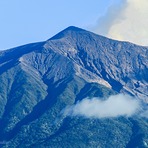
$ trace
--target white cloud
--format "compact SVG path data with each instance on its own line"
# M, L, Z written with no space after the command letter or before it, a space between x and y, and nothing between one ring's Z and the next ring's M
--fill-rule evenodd
M98 21L98 23L95 28L94 31L99 34L115 39L119 40L128 41L138 44L143 45L148 45L148 28L147 30L148 22L148 0L122 0L122 3L119 5L112 5L108 10L108 11L105 16L102 16Z
M135 99L128 95L118 94L119 95L114 95L105 100L101 100L101 98L94 98L90 99L86 98L79 102L75 105L66 107L63 112L67 117L67 115L74 116L83 116L89 118L106 118L122 116L126 116L128 117L134 115L140 109L140 105L139 101Z

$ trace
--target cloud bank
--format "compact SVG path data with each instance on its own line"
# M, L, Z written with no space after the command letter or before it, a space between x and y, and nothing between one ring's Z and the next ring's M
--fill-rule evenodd
M140 110L140 102L137 100L128 95L118 94L119 95L114 95L105 100L101 100L100 98L94 98L90 99L86 98L79 102L75 105L66 107L63 112L65 116L83 116L87 118L109 118L114 117L125 116L129 117L133 115Z
M148 46L148 28L147 30L148 22L148 1L146 0L122 0L120 4L115 4L109 7L107 13L99 19L97 24L94 30L96 33L115 39L124 41L128 41L141 45Z

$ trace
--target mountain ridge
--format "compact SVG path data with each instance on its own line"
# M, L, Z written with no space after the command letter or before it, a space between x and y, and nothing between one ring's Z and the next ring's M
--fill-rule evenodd
M103 77L103 76L105 72L102 71L102 75L98 72L96 72L97 71L98 67L95 66L94 63L87 63L90 61L86 61L89 59L83 59L83 61L82 61L82 57L77 56L78 53L81 56L85 54L86 54L87 58L91 58L90 57L89 55L94 56L91 52L96 52L96 50L94 51L88 51L87 48L93 49L94 47L93 46L96 46L95 48L102 48L100 52L103 58L103 54L107 54L106 55L110 52L110 56L115 53L116 54L120 52L122 52L121 50L122 46L126 46L127 50L122 51L134 55L129 49L131 48L133 50L134 48L134 52L138 52L135 54L140 54L143 52L142 58L147 56L147 48L145 47L137 46L137 45L126 42L119 42L116 45L117 41L106 38L84 30L73 26L70 26L48 40L44 42L26 45L16 48L11 49L11 52L8 50L1 52L2 55L3 53L5 57L5 61L8 60L12 57L10 53L13 52L12 53L15 58L15 54L16 56L16 61L17 59L19 63L20 62L22 61L18 59L22 55L28 53L26 52L30 53L32 51L37 50L37 48L46 48L42 50L44 50L49 47L45 47L47 46L51 46L52 50L51 51L54 49L53 53L54 52L59 53L63 56L68 58L76 63L82 67L84 67L83 62L88 62L84 65L88 67L86 68L89 74L91 70L88 70L93 67L96 69L97 70L92 69L93 70L97 73L97 77ZM111 85L106 81L108 81L106 77L102 83L104 83L106 86L111 87ZM94 44L92 47L84 47L87 49L81 49L81 46L89 46L89 44ZM107 47L112 49L108 49L105 51L102 50L104 45L105 46L109 46ZM0 63L4 62L2 57L1 55L0 61L1 59ZM98 66L102 66L104 67L105 66L101 64L102 62L100 61L100 65ZM19 49L18 53L12 50L16 50ZM7 57L7 53L8 51L9 55L8 59L6 57ZM55 43L59 46L59 47L55 47ZM146 72L144 72L145 74L146 80L147 82ZM98 46L96 42L100 45L100 47L96 47ZM146 66L147 61L144 62L146 62L144 66L146 67ZM145 71L148 71L147 67ZM26 50L28 47L29 51ZM78 65L77 69L80 68ZM74 58L79 58L75 60ZM96 82L101 80L96 80ZM121 84L121 88L122 86L124 84ZM67 46L66 49L64 46ZM140 49L141 50L143 51L141 53ZM114 51L112 51L113 49L114 47ZM115 60L116 56L115 58L112 60ZM140 59L136 59L139 60L140 62ZM90 74L94 75L93 73ZM83 38L80 37L83 36ZM78 42L78 44L75 43ZM99 56L98 59L100 59ZM74 33L74 38L73 36ZM92 64L94 65L89 65ZM62 48L63 45L63 49Z

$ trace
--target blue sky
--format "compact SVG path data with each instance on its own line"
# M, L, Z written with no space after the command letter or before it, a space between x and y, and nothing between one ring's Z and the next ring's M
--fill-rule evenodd
M97 21L100 16L104 15L107 10L108 6L112 4L114 0L72 0L74 1L66 0L0 0L0 49L6 49L10 48L29 43L41 41L45 40L51 37L55 34L67 27L72 25L80 27L86 29L90 29Z

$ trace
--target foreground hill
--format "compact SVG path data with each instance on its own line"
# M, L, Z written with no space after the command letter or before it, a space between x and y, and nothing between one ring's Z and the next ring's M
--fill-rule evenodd
M100 118L81 116L74 116L69 113L65 115L63 110L67 107L82 101L87 97L90 99L97 97L102 100L106 100L109 96L121 93L126 93L141 101L141 108L147 108L148 98L148 48L125 42L121 42L109 39L75 27L69 27L48 40L44 42L30 44L0 52L0 134L0 146L5 147L89 147L144 147L148 146L148 124L147 116L143 117L138 114L131 117L123 116Z

